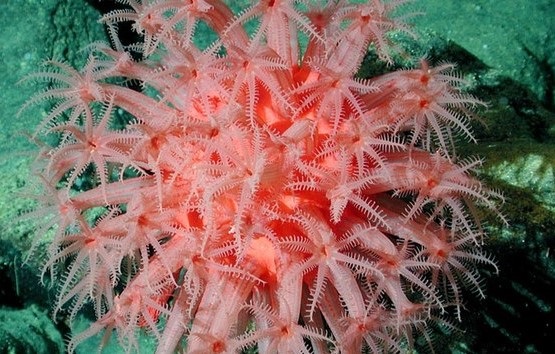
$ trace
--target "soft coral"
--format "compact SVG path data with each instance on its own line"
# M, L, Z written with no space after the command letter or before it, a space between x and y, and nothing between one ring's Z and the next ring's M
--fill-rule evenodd
M158 352L172 352L186 346L188 352L235 352L256 344L261 350L330 351L402 351L411 346L414 330L426 334L428 323L447 317L449 306L460 310L460 289L465 282L481 292L475 262L493 263L478 250L484 234L475 208L478 203L495 212L498 194L482 186L471 174L478 161L458 162L449 143L458 131L470 137L468 107L480 102L460 92L461 79L448 73L452 66L428 67L388 74L368 80L354 79L369 44L374 44L381 59L391 59L387 30L410 31L399 21L390 19L391 12L404 1L358 3L343 1L262 1L235 16L222 1L117 1L131 8L109 13L103 19L115 38L119 21L131 21L146 41L126 48L116 39L115 50L96 44L82 73L62 65L60 71L36 75L56 82L55 87L29 101L58 100L58 104L41 125L39 133L58 134L60 141L41 150L37 169L50 197L40 197L48 211L56 214L41 232L59 223L46 264L53 271L66 264L56 311L73 299L73 316L88 299L95 305L98 319L90 329L71 338L70 351L81 341L103 330L115 329L127 350L136 349L138 328L146 328L159 340ZM213 30L219 37L203 49L196 47L193 35L199 21ZM120 130L108 123L115 112L132 115ZM85 177L91 164L101 183L78 184L78 177ZM142 80L144 93L118 84L123 79ZM134 62L124 49L141 51L144 60ZM250 34L244 29L252 20L260 26ZM308 41L304 53L299 42L303 35Z
M129 156L133 143L139 141L143 136L129 131L123 131L111 130L109 124L113 109L113 99L110 99L104 108L100 118L96 117L97 113L87 106L80 117L82 122L78 124L69 122L56 125L49 130L53 133L61 133L60 142L50 153L50 160L47 170L47 179L54 180L67 179L66 185L68 190L76 184L78 179L85 171L88 166L93 166L103 192L105 187L110 182L109 169L110 165L116 164L123 168L132 167L137 171L140 169Z

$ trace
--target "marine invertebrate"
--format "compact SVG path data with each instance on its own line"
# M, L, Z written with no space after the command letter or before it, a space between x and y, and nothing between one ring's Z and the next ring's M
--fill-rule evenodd
M118 0L130 9L113 11L102 18L110 30L115 49L96 44L82 72L57 63L36 78L54 81L54 86L30 102L56 98L59 102L41 123L37 135L57 135L57 141L41 150L38 168L46 195L40 198L60 222L49 249L45 271L62 277L56 308L72 305L71 318L87 302L94 304L97 320L90 329L71 338L69 350L96 333L115 330L127 351L137 347L136 332L143 327L158 339L158 352L234 352L256 345L260 351L324 352L399 351L411 345L413 331L425 331L426 324L460 307L460 289L466 282L480 290L474 262L494 263L479 250L484 234L475 210L477 203L496 211L495 202L500 196L477 181L470 172L479 162L457 162L451 147L452 136L459 131L470 137L468 107L480 102L458 90L461 82L449 65L431 69L425 61L421 67L366 80L354 78L369 45L374 45L382 60L391 60L387 30L410 31L405 25L389 16L403 1L373 1L363 4L340 1L262 1L235 15L221 0L178 1ZM126 47L117 40L118 23L132 20L134 29L144 36L145 42ZM205 48L198 48L194 34L200 24L211 29L218 37ZM137 92L122 85L121 80L141 80L144 92ZM115 109L133 117L117 124L113 120ZM127 51L140 51L144 60L133 61ZM92 183L80 184L80 178L87 173L95 178ZM249 34L244 26L253 21L258 27ZM305 48L299 44L299 35L309 39Z

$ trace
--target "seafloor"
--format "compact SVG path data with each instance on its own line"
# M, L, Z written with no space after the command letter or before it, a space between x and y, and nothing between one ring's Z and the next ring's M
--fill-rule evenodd
M476 128L479 144L463 146L459 154L484 156L486 163L480 175L488 183L503 192L507 200L503 210L510 224L507 228L492 223L488 248L498 261L501 274L486 276L487 299L478 301L469 295L459 335L446 337L437 348L437 353L551 353L555 348L554 292L555 288L555 101L555 2L551 0L456 0L422 0L408 6L424 13L411 19L420 38L416 41L405 41L401 43L412 56L427 56L430 60L455 62L471 83L471 92L489 103L488 110L480 113L485 124ZM18 109L38 88L17 84L23 76L38 69L41 61L47 58L62 59L77 65L84 60L79 50L92 41L105 39L104 29L96 21L99 13L86 0L0 0L0 123L0 353L63 353L63 339L70 329L61 321L54 323L48 315L52 293L39 285L36 263L23 264L25 249L29 247L32 231L28 225L17 222L17 216L29 207L21 194L29 181L29 167L36 149L27 136L42 116L39 108L17 115ZM368 63L367 71L380 70ZM95 349L91 348L79 347L84 352Z

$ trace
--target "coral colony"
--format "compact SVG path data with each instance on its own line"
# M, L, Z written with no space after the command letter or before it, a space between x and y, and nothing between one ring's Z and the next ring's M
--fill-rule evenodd
M392 46L386 37L389 31L412 32L390 13L406 1L319 1L265 0L235 13L220 0L117 0L128 7L102 16L114 45L91 44L89 59L80 71L56 60L29 79L49 82L49 88L33 97L27 105L46 101L55 103L35 132L43 147L35 166L44 187L34 217L49 220L40 226L33 250L48 243L43 273L57 279L58 289L54 317L63 309L71 322L85 305L95 311L96 323L69 339L69 352L90 336L101 335L104 344L113 332L126 351L139 350L138 335L142 330L156 338L158 353L233 353L251 349L264 353L314 353L404 352L414 345L416 336L432 345L432 327L448 327L461 316L463 287L483 295L477 264L495 265L481 250L484 234L477 207L495 212L500 195L482 185L472 174L480 160L458 160L452 147L457 136L473 140L469 127L470 109L482 102L461 92L462 79L453 73L453 64L433 66L422 60L420 67L362 80L356 76L369 47L374 49L382 61L391 62ZM144 40L125 46L118 39L118 29L127 21ZM198 29L210 30L214 39L207 46L198 44ZM127 82L140 82L142 90L131 89ZM140 53L141 60L133 59L130 52Z

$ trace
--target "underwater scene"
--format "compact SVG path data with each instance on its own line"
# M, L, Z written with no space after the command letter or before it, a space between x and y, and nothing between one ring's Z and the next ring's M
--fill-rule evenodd
M555 2L548 0L366 0L0 0L0 89L4 103L0 111L0 353L552 353L555 349L555 92Z

